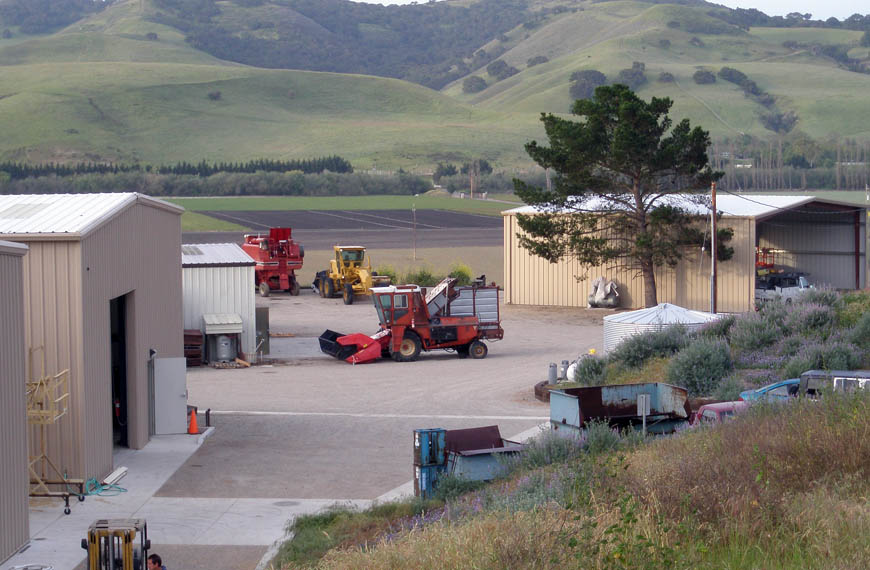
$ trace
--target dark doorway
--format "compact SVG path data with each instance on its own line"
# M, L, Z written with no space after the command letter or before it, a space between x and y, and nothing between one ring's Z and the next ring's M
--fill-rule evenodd
M110 300L110 333L111 355L112 408L113 445L128 447L128 428L127 374L126 303L125 295Z

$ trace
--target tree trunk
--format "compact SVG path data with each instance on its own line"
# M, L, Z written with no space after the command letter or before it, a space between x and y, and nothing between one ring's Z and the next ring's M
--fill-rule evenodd
M651 259L640 259L640 263L643 279L645 303L645 308L649 308L654 307L658 304L657 299L657 291L654 270L654 266Z

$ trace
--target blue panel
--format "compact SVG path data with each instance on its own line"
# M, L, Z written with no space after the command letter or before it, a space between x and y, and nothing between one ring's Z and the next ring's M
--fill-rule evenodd
M436 428L432 429L414 429L414 465L418 466L441 465L445 465L445 444L446 430L442 428Z

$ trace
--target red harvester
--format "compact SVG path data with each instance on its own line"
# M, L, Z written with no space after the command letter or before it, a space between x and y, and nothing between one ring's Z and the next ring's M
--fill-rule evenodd
M485 277L480 277L472 286L455 287L456 279L448 278L425 293L418 285L371 287L373 301L379 317L381 330L373 336L358 333L347 335L330 330L325 331L319 338L321 350L325 353L353 364L372 361L387 355L400 362L417 360L422 350L446 349L455 350L460 357L484 358L489 351L483 340L502 340L504 332L500 325L498 287L485 285Z
M295 276L295 270L302 268L304 255L304 247L291 239L291 228L270 228L268 238L257 234L245 234L242 249L256 262L255 271L255 284L263 297L267 297L271 290L284 290L295 296L299 294L299 285Z

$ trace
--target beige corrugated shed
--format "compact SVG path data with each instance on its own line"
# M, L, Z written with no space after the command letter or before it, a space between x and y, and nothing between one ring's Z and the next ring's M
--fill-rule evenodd
M816 284L845 289L864 288L866 281L866 208L813 196L775 196L720 194L716 208L722 215L719 226L733 229L734 235L729 245L735 249L733 259L717 264L717 308L719 312L742 312L751 310L754 305L756 247L778 250L777 265L797 271L808 272L810 281ZM600 276L617 283L622 308L638 308L644 305L644 285L638 273L613 262L597 267L582 265L571 259L552 264L531 254L519 245L517 214L534 214L537 210L528 206L504 211L504 247L505 303L586 307L591 282ZM710 257L698 249L692 250L687 248L676 268L663 267L656 270L658 300L694 310L707 311L711 307ZM700 221L710 213L704 206L678 198L682 205L697 213Z
M48 430L48 455L72 478L101 478L113 470L112 453L114 443L140 449L149 441L151 405L148 377L149 350L167 358L183 356L180 249L182 208L138 193L38 195L0 195L0 238L29 245L30 250L23 263L25 350L44 347L46 373L70 369L70 412ZM113 398L120 400L120 418L114 414ZM30 439L31 451L37 443L34 430Z
M28 490L25 401L26 355L24 345L23 281L22 276L23 257L28 252L25 245L0 240L0 336L0 429L0 522L0 562L4 561L26 543L29 537Z

